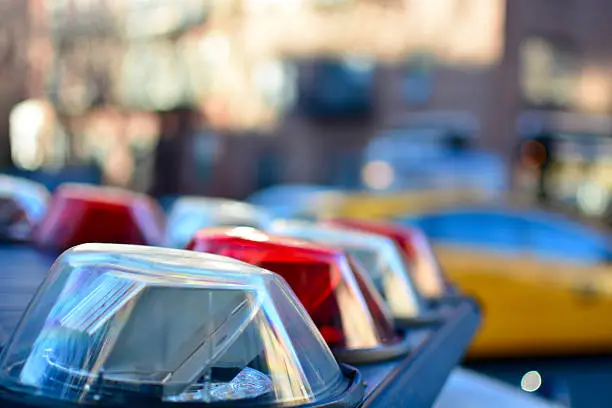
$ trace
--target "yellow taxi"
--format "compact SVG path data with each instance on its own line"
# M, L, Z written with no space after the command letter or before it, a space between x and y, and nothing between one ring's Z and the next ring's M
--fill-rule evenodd
M406 214L411 214L436 209L440 209L470 203L490 202L498 197L489 191L476 188L472 189L463 188L461 189L429 189L376 194L367 191L359 192L343 192L332 197L322 196L311 202L311 208L316 208L316 214L320 217L333 217L371 219L385 219L401 217Z
M612 248L608 234L565 217L540 210L524 210L482 205L475 205L450 210L434 211L406 218L399 222L420 227L426 232L434 245L436 255L445 272L464 292L477 298L483 307L484 323L469 353L469 357L508 357L595 353L612 350Z

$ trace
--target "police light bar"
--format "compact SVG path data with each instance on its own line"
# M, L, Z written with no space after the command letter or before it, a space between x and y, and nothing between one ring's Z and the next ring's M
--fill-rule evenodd
M0 405L13 407L54 406L110 406L114 407L155 406L226 406L230 404L265 406L356 406L363 400L363 384L356 370L338 364L310 318L283 279L268 271L226 257L180 250L126 245L86 244L70 249L58 258L0 358Z
M277 220L270 225L269 232L278 235L283 235L338 247L352 254L361 265L372 281L377 289L389 306L395 320L404 325L427 324L437 319L429 309L427 303L416 287L408 264L401 251L394 241L389 238L376 234L355 231L350 229L303 221L289 220Z
M169 213L166 235L166 246L176 248L185 248L197 230L207 227L220 226L245 226L257 228L266 228L271 219L269 213L254 205L238 201L220 198L204 197L180 197L173 205Z
M83 243L107 243L145 245L159 245L163 242L164 230L164 218L163 211L153 199L145 195L117 188L96 186L84 184L66 183L58 188L52 198L48 211L35 232L36 242L41 246L61 251Z
M232 257L269 270L282 276L289 284L310 315L335 355L342 361L352 363L361 363L379 361L404 355L410 350L410 344L405 335L395 332L392 316L368 277L353 258L342 250L284 237L277 237L249 227L213 228L198 231L189 245L189 249Z
M428 299L438 299L449 294L450 286L433 252L431 245L423 231L417 228L406 227L384 222L355 219L331 219L325 221L325 224L351 228L356 230L379 234L393 239L403 251L412 265L411 271L419 291Z
M31 236L33 230L40 221L46 212L50 195L47 189L41 184L26 179L4 175L0 175L0 239L5 240L12 240L19 241L28 240Z

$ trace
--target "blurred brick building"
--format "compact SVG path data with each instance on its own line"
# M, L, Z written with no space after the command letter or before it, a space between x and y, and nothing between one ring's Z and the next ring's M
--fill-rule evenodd
M10 1L0 2L0 166L6 166L11 160L9 137L9 116L14 105L27 97L27 70L28 66L27 53L30 26L29 3L25 1L14 2Z
M96 18L96 25L83 23L84 14L74 14L66 22L82 20L78 26L67 24L54 39L56 47L62 44L65 64L76 66L47 91L52 99L58 100L54 92L74 88L70 95L79 95L79 76L87 76L96 92L90 103L99 107L112 107L119 104L122 117L131 117L131 112L167 110L170 105L157 107L145 98L162 95L167 101L183 98L170 87L150 86L170 82L175 88L193 91L186 99L192 101L192 113L186 113L182 135L173 138L175 157L166 173L174 173L171 184L182 192L244 197L255 189L279 182L358 184L360 153L367 142L381 130L402 125L413 112L458 111L473 116L480 125L479 146L498 152L508 163L517 144L516 120L521 112L535 108L609 114L610 109L612 54L607 43L611 33L612 3L605 0L501 0L406 3L414 4L439 25L415 29L413 37L397 40L415 51L403 58L377 64L369 74L357 79L370 83L360 89L370 96L355 111L336 115L322 115L303 104L300 95L326 81L326 59L296 57L289 52L297 78L297 106L284 111L278 128L250 131L247 124L269 119L272 104L266 91L250 90L253 74L274 62L272 71L279 71L275 60L257 60L252 52L266 40L239 30L226 40L209 20L189 21L170 33L144 35L187 50L191 44L204 51L203 35L222 50L213 54L240 60L245 70L222 67L214 70L229 73L226 77L210 75L211 70L195 69L199 77L187 73L188 82L183 83L182 66L167 66L161 56L125 52L125 33L113 34L133 25L129 19L109 19L107 25L100 25L100 15L95 6L114 13L130 1L108 1L88 2L85 11ZM3 95L7 113L14 102L37 93L24 85L42 81L25 78L28 71L18 61L10 71L3 72ZM33 8L24 2L4 2L18 5L13 12L29 24L14 24L15 39L27 44ZM87 69L80 73L76 63L83 63L83 55L103 60L108 69L98 71ZM141 62L142 69L129 75L117 71L129 57ZM118 76L134 84L126 97L116 85ZM212 2L227 6L220 14L229 13L231 2ZM226 125L232 120L241 124L237 130ZM54 58L55 70L61 68L62 59ZM194 57L190 64L201 68L201 61ZM220 84L226 85L226 95L218 94ZM239 26L230 18L226 25L232 29ZM200 89L207 90L212 96L203 99ZM241 109L258 115L239 115ZM2 135L0 142L6 146L8 137ZM188 53L176 60L191 60ZM152 56L146 63L140 56ZM42 49L44 41L39 40L37 47ZM181 80L167 81L171 75ZM149 41L141 36L139 44ZM477 31L484 23L486 31ZM167 115L159 114L162 123Z
M45 0L24 0L22 1L8 1L0 2L0 168L5 168L12 165L10 142L10 116L16 104L31 98L41 98L45 96L45 82L48 70L50 66L53 51Z

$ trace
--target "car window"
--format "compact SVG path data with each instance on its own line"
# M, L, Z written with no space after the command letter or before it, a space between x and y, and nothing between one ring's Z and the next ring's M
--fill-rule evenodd
M531 217L526 223L530 251L538 257L543 258L565 259L587 263L603 262L610 259L610 250L604 236L577 223L558 217L543 214L536 217Z
M524 246L520 232L522 227L523 220L515 216L499 213L480 211L464 211L460 212L427 215L414 220L415 224L422 228L433 241L449 243L465 246L472 246L507 251L517 251Z
M569 260L587 263L608 262L612 261L612 250L607 237L580 224L561 217L542 212L514 212L477 211L465 210L467 211L450 212L420 216L408 221L424 230L433 242L437 242L476 247L483 249L519 253L523 254L527 253L541 259L553 259L558 261Z

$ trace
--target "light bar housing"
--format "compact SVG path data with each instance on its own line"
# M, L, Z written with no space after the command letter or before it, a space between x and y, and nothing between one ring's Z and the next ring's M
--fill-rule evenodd
M181 406L189 403L291 406L308 404L312 406L343 400L346 406L358 405L363 394L363 387L354 370L341 369L310 318L284 280L273 273L226 257L179 250L126 245L86 244L71 249L59 257L25 314L13 337L0 358L0 401L34 400L43 405L62 402L75 405L150 406Z

